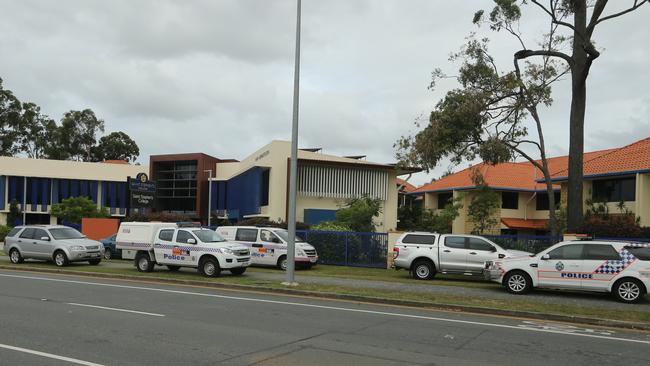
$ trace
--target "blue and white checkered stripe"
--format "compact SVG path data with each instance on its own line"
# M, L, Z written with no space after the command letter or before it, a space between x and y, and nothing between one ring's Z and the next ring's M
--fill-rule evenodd
M608 260L599 267L594 271L595 273L612 274L618 274L631 264L631 263L637 259L633 254L626 249L622 249L619 253L621 260ZM643 246L642 244L638 246ZM634 245L635 247L638 245Z

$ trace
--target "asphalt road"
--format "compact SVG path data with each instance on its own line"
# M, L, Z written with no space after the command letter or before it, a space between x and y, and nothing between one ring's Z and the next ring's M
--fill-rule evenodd
M595 328L589 329L567 325L405 308L201 288L185 286L170 286L143 282L90 279L83 277L0 271L0 365L351 365L584 365L605 364L609 365L650 364L650 334Z

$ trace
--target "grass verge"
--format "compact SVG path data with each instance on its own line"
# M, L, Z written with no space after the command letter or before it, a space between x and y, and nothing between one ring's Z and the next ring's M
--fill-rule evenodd
M323 295L346 295L376 299L404 301L411 301L435 305L451 305L508 311L537 313L555 315L650 324L650 312L636 311L623 311L612 309L561 304L550 304L531 301L524 298L501 299L461 296L450 294L439 294L421 293L409 291L384 291L370 288L337 286L316 284L301 284L295 289ZM65 267L66 271L84 273L96 273L124 275L139 279L171 279L189 281L197 283L215 283L250 286L258 290L287 290L287 287L274 280L256 279L244 276L233 276L226 273L218 278L208 278L198 275L194 270L186 269L173 273L160 269L150 273L141 273L132 268L120 268L104 266L73 265ZM57 269L51 264L34 262L15 265L2 263L6 268L29 269Z

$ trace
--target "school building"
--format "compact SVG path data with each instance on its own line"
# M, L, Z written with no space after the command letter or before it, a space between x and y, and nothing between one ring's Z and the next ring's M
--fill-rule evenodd
M471 233L474 226L467 214L467 209L473 197L476 187L472 181L472 172L475 168L482 174L487 185L496 191L500 197L500 204L496 214L498 223L489 233L494 234L507 234L542 235L548 233L549 204L542 173L530 161L490 165L481 163L417 188L411 194L423 197L425 209L437 210L443 208L450 199L460 197L463 207L452 225L452 233ZM616 205L621 201L625 202L625 206L639 217L642 226L650 226L650 137L623 147L584 153L584 209L589 200L606 203L614 215L617 211ZM568 156L548 158L549 169L553 177L556 202L566 202Z
M127 199L127 177L134 177L139 173L148 173L148 167L144 166L131 165L121 161L110 161L99 163L7 157L0 157L0 225L6 225L11 202L15 201L22 212L23 216L18 224L24 222L28 224L56 224L58 220L50 215L52 205L71 197L85 196L93 200L98 206L107 208L111 216L120 217L125 215L128 206Z

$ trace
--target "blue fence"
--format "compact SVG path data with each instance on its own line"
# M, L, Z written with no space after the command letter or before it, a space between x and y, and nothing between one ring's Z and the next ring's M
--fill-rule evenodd
M487 238L505 249L519 250L533 253L537 253L553 245L558 242L562 241L562 237L541 236L531 235L483 235L483 237Z
M388 243L388 233L348 232L322 231L301 230L296 234L307 242L315 247L319 256L319 263L324 264L361 267L386 268Z

